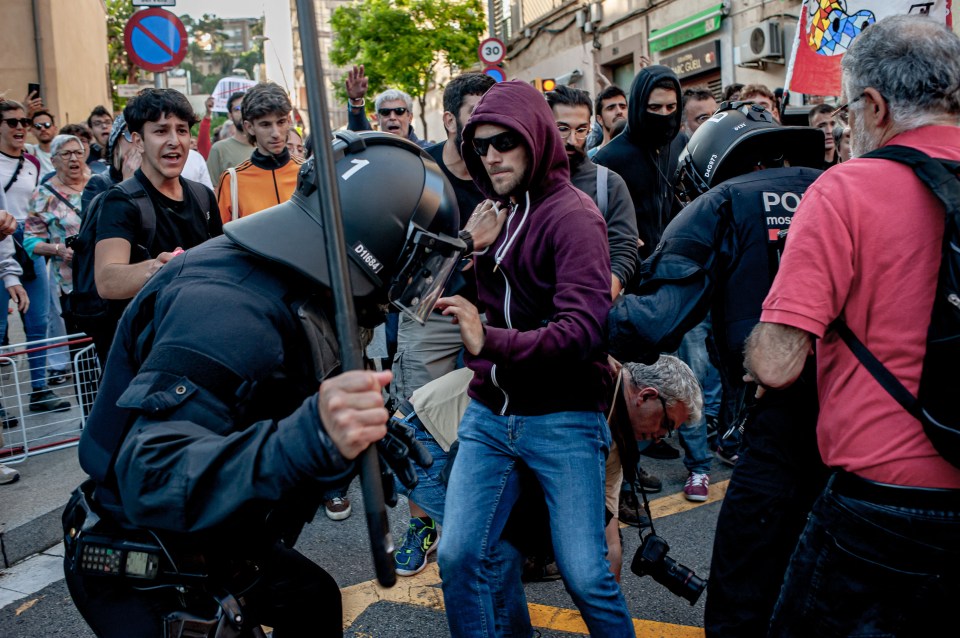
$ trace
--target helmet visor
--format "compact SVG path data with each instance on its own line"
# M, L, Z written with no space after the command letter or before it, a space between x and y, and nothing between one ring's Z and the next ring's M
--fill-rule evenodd
M402 266L391 283L388 293L388 298L391 303L410 317L422 324L426 323L427 318L439 299L466 246L460 239L434 234L413 226L413 233L407 240L400 262Z

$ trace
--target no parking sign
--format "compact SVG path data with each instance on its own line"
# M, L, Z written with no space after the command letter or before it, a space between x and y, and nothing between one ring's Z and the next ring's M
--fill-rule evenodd
M184 25L176 15L164 9L156 8L148 8L135 13L128 22L124 31L124 42L126 51L132 61L138 66L148 71L163 72L177 67L185 58L188 46L188 38Z

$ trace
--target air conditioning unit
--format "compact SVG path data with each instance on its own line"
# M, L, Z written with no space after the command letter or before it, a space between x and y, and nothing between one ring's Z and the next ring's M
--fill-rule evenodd
M784 48L783 35L780 23L772 20L760 23L739 31L737 34L735 54L735 63L739 65L748 64L771 60L784 58Z

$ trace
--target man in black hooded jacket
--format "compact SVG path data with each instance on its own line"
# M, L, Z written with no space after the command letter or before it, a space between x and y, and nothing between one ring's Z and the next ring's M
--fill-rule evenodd
M643 68L633 81L628 102L628 121L623 133L616 137L596 154L594 161L618 173L627 184L635 207L639 237L643 244L640 248L640 257L645 258L650 255L657 244L664 228L670 219L674 194L671 161L670 144L680 130L681 112L679 106L680 86L676 75L666 66L655 65Z

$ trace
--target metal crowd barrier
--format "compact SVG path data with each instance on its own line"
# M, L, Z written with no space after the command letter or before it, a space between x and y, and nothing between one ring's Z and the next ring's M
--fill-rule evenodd
M100 374L100 367L91 339L82 333L46 339L11 346L0 355L0 400L4 411L0 463L11 464L21 462L30 456L76 446L98 389ZM65 346L70 349L72 365L68 382L58 386L48 385L56 396L69 402L69 408L61 411L35 411L30 409L31 382L29 354L39 351L47 351Z

